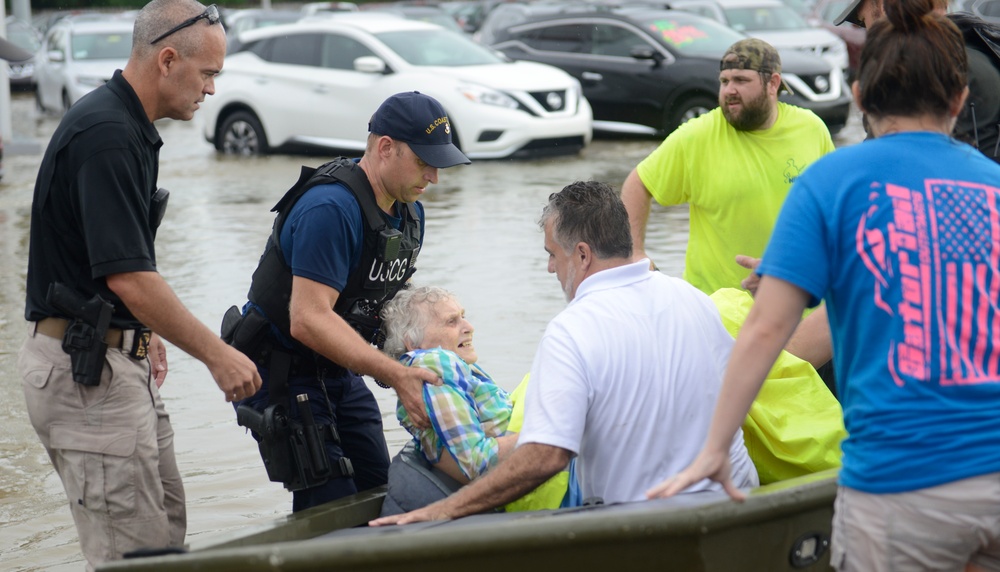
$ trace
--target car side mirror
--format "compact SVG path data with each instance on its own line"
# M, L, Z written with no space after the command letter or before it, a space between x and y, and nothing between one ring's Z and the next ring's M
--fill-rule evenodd
M650 46L636 46L631 49L629 53L632 58L639 60L652 60L654 67L657 67L664 59L661 53L660 53Z
M381 74L386 73L387 66L383 60L375 56L363 56L355 59L353 64L354 70L362 73Z
M65 59L63 52L59 50L52 50L47 53L47 57L49 61L58 63L64 61Z

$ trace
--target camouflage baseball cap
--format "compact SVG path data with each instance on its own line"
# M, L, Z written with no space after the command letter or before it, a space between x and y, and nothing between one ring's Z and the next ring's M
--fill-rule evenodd
M751 70L766 73L781 73L780 57L776 49L765 41L755 38L747 38L737 42L727 49L720 62L720 70L735 69Z
M776 49L765 41L755 38L746 38L735 43L727 49L720 62L720 71L732 69L737 70L751 70L766 74L781 73L781 61L780 56ZM783 89L789 93L793 92L782 78L779 90Z

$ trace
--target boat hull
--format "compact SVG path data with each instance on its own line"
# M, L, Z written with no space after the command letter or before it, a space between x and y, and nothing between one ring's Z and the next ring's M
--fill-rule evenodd
M586 571L602 566L616 572L636 570L734 571L829 570L828 548L836 484L836 471L828 471L755 489L744 503L734 503L720 493L701 493L653 501L553 511L478 515L453 521L378 528L358 527L377 515L385 490L377 489L281 519L201 547L192 546L189 553L118 561L99 566L98 571L178 571L247 572L260 570L433 571L468 568L472 562L477 571L515 572L577 568Z

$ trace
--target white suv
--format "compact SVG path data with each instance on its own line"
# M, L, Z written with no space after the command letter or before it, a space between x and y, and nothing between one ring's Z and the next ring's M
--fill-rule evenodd
M416 90L438 99L450 117L457 145L473 160L577 152L591 140L592 112L576 79L555 67L529 62L509 62L462 35L431 24L388 16L352 14L350 18L332 17L250 31L241 36L238 51L227 57L223 71L216 80L216 93L203 103L204 135L220 152L255 155L279 148L317 148L361 152L365 146L369 118L383 100L396 93Z
M115 71L124 68L130 54L134 21L130 18L104 14L66 17L55 24L46 32L42 45L35 59L36 101L42 110L65 110L86 94L109 80Z

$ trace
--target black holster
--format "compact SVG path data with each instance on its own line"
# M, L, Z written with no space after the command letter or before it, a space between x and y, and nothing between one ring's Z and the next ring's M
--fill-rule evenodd
M262 413L248 405L244 404L237 407L237 421L239 425L249 428L257 442L270 481L282 483L287 490L293 492L323 485L331 478L354 476L353 467L349 459L342 457L336 465L331 465L323 444L328 440L339 444L339 437L333 425L316 425L310 413L303 421L289 418L281 404L270 404ZM303 407L309 408L307 401Z
M72 375L75 382L88 386L99 386L108 346L105 339L113 312L114 306L96 294L88 300L77 292L60 283L51 283L47 295L47 301L60 311L71 317L62 339L62 349L70 356Z
M244 316L236 305L229 308L223 318L221 329L221 336L223 340L252 359L258 359L260 352L269 329L270 323L260 311L251 306Z

